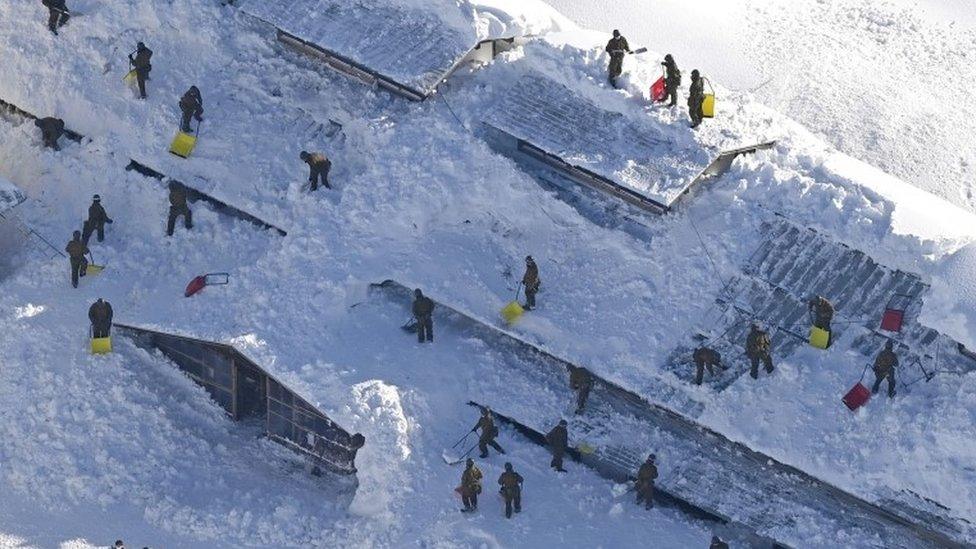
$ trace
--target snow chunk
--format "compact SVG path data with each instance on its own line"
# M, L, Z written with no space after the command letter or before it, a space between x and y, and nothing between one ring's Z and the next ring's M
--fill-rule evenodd
M947 334L971 349L976 349L976 243L971 243L944 258L932 268L932 281L930 294L926 298L920 318L921 322Z

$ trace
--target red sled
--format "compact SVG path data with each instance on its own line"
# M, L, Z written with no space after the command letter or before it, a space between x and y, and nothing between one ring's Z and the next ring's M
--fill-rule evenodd
M666 92L665 79L663 75L656 81L652 85L650 89L651 98L655 102L660 102L664 100L666 96Z
M891 332L900 332L902 328L904 320L905 312L912 301L912 297L904 294L895 294L889 299L882 317L880 329Z
M859 382L854 385L842 399L843 403L852 411L855 411L869 400L871 396L869 389Z
M198 276L192 279L187 286L184 293L185 297L190 297L201 291L204 287L212 285L225 285L229 283L229 273L209 273L207 274Z

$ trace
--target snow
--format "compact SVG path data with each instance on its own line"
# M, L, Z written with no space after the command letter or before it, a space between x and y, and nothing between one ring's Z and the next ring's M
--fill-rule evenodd
M92 141L44 151L34 125L0 120L0 173L31 197L17 213L59 247L77 227L92 194L99 193L114 223L94 252L110 268L71 290L65 260L17 251L17 270L0 281L0 357L0 437L0 533L44 548L75 540L101 546L119 537L136 546L283 546L524 545L705 546L711 532L666 508L648 513L614 497L614 485L577 466L556 480L543 450L503 431L508 458L527 479L526 510L508 522L489 493L477 515L461 516L451 493L461 471L444 465L440 454L474 423L467 399L506 403L511 386L524 395L539 388L507 364L504 349L438 324L435 345L419 346L399 331L403 310L366 299L367 284L389 278L411 282L486 319L512 298L524 255L536 256L544 283L539 308L516 327L519 334L652 399L665 388L701 406L699 422L870 500L908 489L949 506L952 514L975 520L975 376L943 376L851 415L837 402L864 366L857 357L806 349L757 382L746 379L717 394L660 370L669 354L697 326L721 288L761 240L759 225L772 209L872 255L879 262L918 273L933 286L921 318L966 343L976 339L955 292L972 276L973 216L949 206L963 190L937 200L844 157L804 123L844 151L903 177L899 143L847 148L844 140L862 136L862 115L786 117L714 72L721 116L692 132L683 109L650 109L642 97L660 69L658 52L627 59L624 91L605 87L605 34L581 31L531 1L507 17L507 3L471 3L485 15L464 17L478 33L515 23L566 31L546 38L496 60L484 71L459 71L433 102L407 103L350 81L275 43L273 33L232 7L184 0L125 3L78 2L79 16L56 38L43 31L44 9L32 0L0 3L0 97L38 115L56 114ZM524 64L597 104L644 116L671 140L717 151L775 137L777 147L737 161L728 175L700 190L676 215L644 220L645 237L590 220L618 213L582 200L570 205L469 132L516 81ZM219 341L247 342L247 355L368 443L358 452L359 487L350 505L334 500L333 486L305 475L299 458L226 419L205 393L163 360L120 340L115 355L94 358L86 353L86 307L99 295L112 301L118 321L147 324ZM166 191L158 183L122 169L132 157L287 229L285 239L194 204L195 229L165 240ZM168 155L180 95L192 83L202 88L206 120L198 148L187 161ZM119 80L136 39L155 50L148 101L140 102ZM302 150L324 150L334 161L335 192L300 193L305 168L296 156ZM922 142L954 153L921 156L942 183L964 181L944 160L971 150L936 132ZM231 285L180 298L191 276L218 270L231 272ZM299 129L333 119L342 122L345 141L331 141ZM938 24L899 14L891 27ZM482 465L489 482L505 461L495 456ZM822 531L809 545L837 546L834 532ZM837 21L821 15L808 32L828 31ZM939 42L931 50L950 59L956 45ZM454 3L443 12L453 30ZM814 40L809 56L827 50ZM939 109L932 124L952 114Z
M801 0L702 1L692 6L681 0L594 2L586 0L544 0L583 26L602 30L605 41L611 29L619 28L633 46L642 45L672 53L685 74L696 67L725 85L793 118L845 153L974 212L976 208L976 154L967 139L976 132L976 106L964 92L976 77L973 53L976 49L976 17L971 3L964 0L886 0L881 2Z
M934 271L931 292L927 298L921 321L939 326L939 330L961 342L971 350L976 348L976 282L976 244L972 243L939 260Z
M0 215L15 207L25 200L26 198L19 188L7 179L0 177Z

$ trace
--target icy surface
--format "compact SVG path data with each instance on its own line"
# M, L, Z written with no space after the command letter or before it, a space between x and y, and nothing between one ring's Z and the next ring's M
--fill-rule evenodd
M19 188L7 179L0 177L0 215L23 202L26 198Z

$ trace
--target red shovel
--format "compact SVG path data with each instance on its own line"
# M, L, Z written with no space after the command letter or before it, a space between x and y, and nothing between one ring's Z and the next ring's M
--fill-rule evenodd
M190 297L203 289L204 287L214 285L225 285L229 283L229 273L209 273L207 274L198 276L192 279L187 286L184 293L185 297Z
M654 102L660 102L664 100L666 96L665 94L666 92L665 79L663 75L656 81L651 85L650 91L651 97Z
M863 371L860 379L845 395L842 399L843 402L852 412L867 403L871 396L871 392L862 383L867 368L867 364Z

